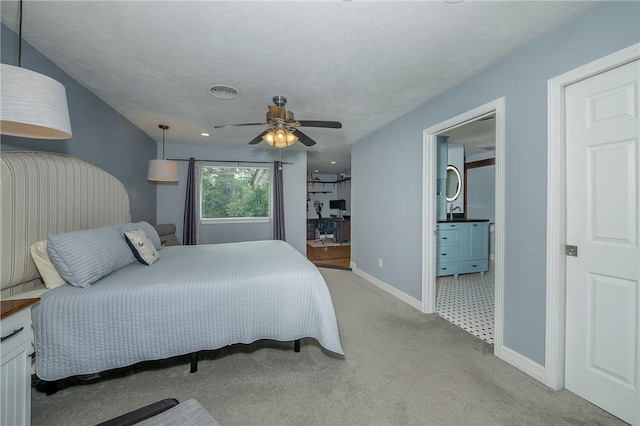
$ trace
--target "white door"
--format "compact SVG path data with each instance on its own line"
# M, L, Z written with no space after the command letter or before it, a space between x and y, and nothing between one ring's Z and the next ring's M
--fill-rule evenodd
M638 139L640 124L638 117L640 61L627 64L566 87L567 244L577 246L577 257L567 256L567 297L565 385L568 389L629 423L640 425L639 358L639 281L640 277L639 216L640 157Z

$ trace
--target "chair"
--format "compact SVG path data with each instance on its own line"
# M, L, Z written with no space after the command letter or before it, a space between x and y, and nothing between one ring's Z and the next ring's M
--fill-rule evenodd
M163 224L154 225L154 227L158 233L161 240L163 246L181 245L177 238L175 234L176 230L175 224L171 223Z
M331 220L324 219L318 210L318 228L320 235L321 242L324 244L327 238L331 235L332 240L335 240L335 233L336 229L335 222ZM323 236L324 233L324 238Z
M122 415L99 424L98 426L129 426L134 424L148 426L219 426L219 424L210 414L205 408L200 405L198 401L192 399L179 403L175 398L168 398Z

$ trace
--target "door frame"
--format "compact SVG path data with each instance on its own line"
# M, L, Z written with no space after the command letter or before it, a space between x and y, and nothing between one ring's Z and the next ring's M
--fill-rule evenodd
M565 381L566 276L566 187L565 88L569 85L631 62L640 58L640 42L629 47L548 80L547 90L548 98L547 186L547 218L546 299L545 384L554 389L564 389Z
M437 135L445 131L461 126L491 113L495 113L495 128L496 134L495 163L495 288L494 325L494 354L500 357L502 353L503 338L504 286L504 258L505 164L505 98L502 97L461 114L428 128L423 131L423 177L422 200L422 301L421 308L423 313L435 313L436 305L436 271L435 266L436 240L435 236L437 219L436 214L436 198L435 194L437 165Z

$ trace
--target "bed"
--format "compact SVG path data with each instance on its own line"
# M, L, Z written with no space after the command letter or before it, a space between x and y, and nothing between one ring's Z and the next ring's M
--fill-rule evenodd
M55 236L80 234L94 230L136 226L130 223L128 194L120 182L108 173L77 158L60 154L29 152L6 152L2 154L2 298L22 298L37 295L42 299L32 310L36 357L35 371L40 380L53 381L72 376L92 374L141 362L211 350L238 343L248 344L258 340L297 341L302 338L313 338L329 351L343 355L335 314L327 286L317 268L285 241L266 241L158 248L159 259L149 266L137 261L118 268L84 287L67 284L49 290L44 286L28 250L34 242L49 238L49 248Z

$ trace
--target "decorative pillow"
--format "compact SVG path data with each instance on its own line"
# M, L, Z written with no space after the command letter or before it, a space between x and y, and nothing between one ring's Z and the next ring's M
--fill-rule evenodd
M123 239L120 231L114 226L106 226L101 228L50 235L48 242L48 255L59 273L69 284L80 287L87 287L112 272L136 261L134 256Z
M60 275L51 261L47 252L47 240L43 240L33 243L30 247L30 252L33 260L41 276L46 287L49 289L55 288L66 284L66 282Z
M142 221L135 223L129 223L113 225L117 228L123 233L127 231L131 231L140 230L144 231L146 236L153 244L156 250L160 250L162 246L160 238L157 232L154 227L147 222Z
M124 232L125 238L133 253L139 262L148 265L150 265L157 261L159 257L158 253L153 244L146 236L144 231L140 230L136 230L134 231L130 231Z

